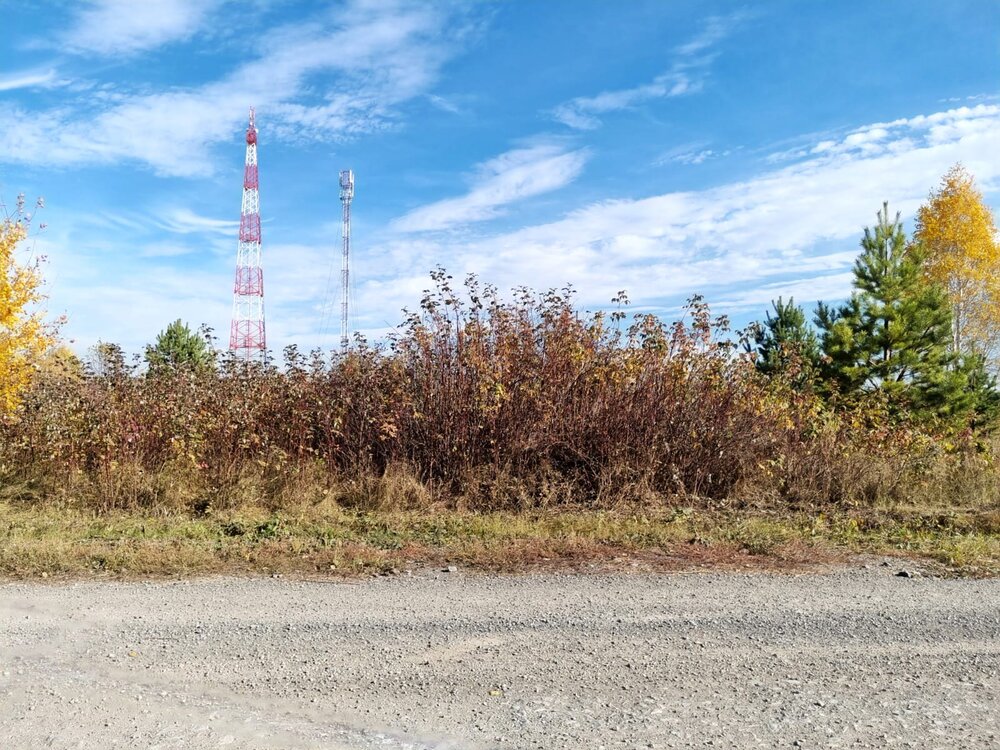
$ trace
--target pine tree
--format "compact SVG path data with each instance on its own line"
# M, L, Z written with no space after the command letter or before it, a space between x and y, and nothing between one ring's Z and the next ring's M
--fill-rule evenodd
M897 411L908 409L917 415L950 418L967 414L976 401L969 390L968 371L950 346L952 321L947 293L942 285L927 278L923 270L927 251L920 245L908 245L899 215L889 221L888 204L884 204L875 228L866 228L861 243L862 251L854 266L854 291L849 301L836 310L820 303L814 320L820 331L824 360L823 373L842 395L880 390Z
M982 355L973 353L962 357L961 366L966 374L967 382L966 390L971 401L974 418L972 426L977 427L990 427L995 426L1000 415L1000 393L997 389L997 379L988 369L986 359Z
M179 318L157 336L155 345L147 347L145 357L151 373L161 372L165 369L190 368L198 372L208 370L214 363L214 355L209 347L205 336L192 331Z
M817 365L820 356L818 339L815 332L807 323L805 313L801 307L795 305L792 297L785 303L781 297L772 302L773 314L769 311L764 322L758 326L754 335L757 356L756 365L759 371L767 375L785 374L792 376L796 385L804 384Z

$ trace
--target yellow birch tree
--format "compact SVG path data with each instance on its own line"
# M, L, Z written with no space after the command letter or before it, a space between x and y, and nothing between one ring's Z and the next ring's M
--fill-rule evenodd
M966 353L974 352L991 359L997 356L1000 343L1000 247L993 215L976 186L973 176L959 163L945 174L937 190L932 191L927 202L918 210L914 240L923 244L929 250L926 270L929 277L947 286L952 307L952 343L955 350Z
M19 404L19 396L30 381L36 359L51 346L54 337L50 328L46 326L38 304L43 300L41 275L37 263L21 263L17 256L18 244L28 236L26 222L3 217L0 221L0 416L11 413Z

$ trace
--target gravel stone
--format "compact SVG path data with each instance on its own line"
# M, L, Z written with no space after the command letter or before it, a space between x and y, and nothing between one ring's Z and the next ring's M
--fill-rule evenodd
M904 585L892 569L877 566L814 574L751 574L440 576L433 571L352 581L218 578L175 582L0 584L0 745L12 748L210 748L374 750L485 750L515 748L753 748L1000 747L1000 581L923 579L919 586Z

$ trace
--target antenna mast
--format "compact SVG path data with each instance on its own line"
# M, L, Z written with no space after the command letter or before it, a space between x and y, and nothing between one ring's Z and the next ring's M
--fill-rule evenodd
M344 170L339 172L340 199L342 203L343 224L342 233L342 258L341 281L342 290L341 311L341 352L346 352L349 346L350 335L349 328L349 267L351 224L351 202L354 196L354 175L352 170Z
M234 293L234 298L229 349L242 359L249 361L259 355L262 360L266 355L266 347L263 298L263 276L261 262L261 223L259 209L257 146L257 133L254 108L250 107L249 122L246 134L246 155Z

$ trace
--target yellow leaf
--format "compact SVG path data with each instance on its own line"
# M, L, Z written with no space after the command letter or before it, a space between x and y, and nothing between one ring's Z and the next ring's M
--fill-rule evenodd
M993 215L976 186L973 176L957 163L943 178L939 188L931 193L927 202L918 211L914 239L928 250L926 269L928 276L946 287L952 304L953 322L953 344L958 351L975 352L994 359L1000 352L1000 273L1000 245Z

